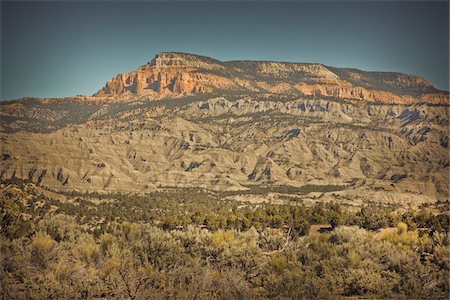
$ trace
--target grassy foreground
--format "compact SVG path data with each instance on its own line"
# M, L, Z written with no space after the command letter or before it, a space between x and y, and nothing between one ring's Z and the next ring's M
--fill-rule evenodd
M23 185L3 190L0 200L0 297L4 299L85 299L107 298L132 299L307 299L345 298L447 299L449 292L449 264L448 213L447 204L400 213L396 210L372 206L355 211L333 204L308 207L296 204L279 206L271 205L256 205L216 201L206 194L153 195L146 199L131 200L134 196L119 196L113 199L86 200L80 197L53 199ZM310 224L329 223L333 229L322 233L310 230ZM392 227L381 232L374 231L384 227Z

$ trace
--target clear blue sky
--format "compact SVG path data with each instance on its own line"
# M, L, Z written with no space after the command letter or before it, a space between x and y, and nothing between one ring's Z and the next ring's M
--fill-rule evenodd
M150 61L157 51L174 51L200 54L222 60L244 59L313 62L340 67L351 67L365 70L394 71L423 76L441 89L449 90L449 5L447 1L435 2L406 1L386 2L375 1L262 2L189 2L109 1L49 2L1 1L1 100L7 100L25 96L44 97L56 97L93 94L108 80L118 73L128 72Z

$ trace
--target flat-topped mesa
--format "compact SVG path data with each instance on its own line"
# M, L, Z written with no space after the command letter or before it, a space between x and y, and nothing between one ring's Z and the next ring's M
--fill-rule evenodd
M160 67L181 66L187 66L188 64L185 58L181 57L181 56L174 53L157 53L155 57L150 63L151 66Z
M189 67L207 69L225 69L221 62L207 57L197 55L175 52L160 52L155 55L153 60L147 64L151 67Z
M120 74L112 79L99 91L93 96L110 96L126 94L136 94L145 95L149 98L158 99L170 96L188 95L211 92L216 89L225 89L232 88L230 80L210 73L213 71L224 71L225 69L221 62L210 58L190 54L171 52L162 52L157 54L153 60L136 70L126 74Z
M233 61L223 62L207 57L190 54L174 52L160 52L148 63L129 73L118 75L107 82L105 86L93 96L98 97L105 97L124 96L128 99L133 99L133 95L141 95L150 100L206 93L220 92L224 94L238 91L244 93L249 92L285 94L294 95L310 95L377 102L396 103L412 103L417 102L440 103L449 103L448 93L437 90L433 85L421 77L399 73L377 72L368 72L355 69L329 67L321 64L260 61Z

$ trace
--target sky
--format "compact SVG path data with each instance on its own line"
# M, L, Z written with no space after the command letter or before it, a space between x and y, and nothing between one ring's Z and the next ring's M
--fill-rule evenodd
M318 1L314 2L298 1L243 1L203 1L199 2L181 1L48 1L5 1L1 0L1 101L24 97L58 97L93 94L116 74L129 72L150 61L158 51L170 51L192 53L211 57L221 60L266 60L321 63L330 66L356 68L369 71L392 71L422 76L440 89L449 91L449 1L393 1L389 2L373 1Z

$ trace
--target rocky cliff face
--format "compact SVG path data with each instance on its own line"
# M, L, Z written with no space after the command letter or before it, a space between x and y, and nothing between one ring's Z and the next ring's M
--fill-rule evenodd
M448 94L434 88L431 84L420 77L397 73L375 72L366 72L358 70L333 68L318 64L287 63L255 61L235 61L223 62L205 57L180 53L158 53L152 61L136 70L126 74L120 74L111 80L99 91L94 96L99 99L121 95L131 98L135 95L145 96L147 99L154 100L170 97L177 97L190 95L214 93L227 91L292 94L321 96L389 103L412 103L416 102L439 103L449 103Z
M95 96L116 95L127 94L125 93L147 95L156 99L168 96L190 95L194 94L211 92L215 89L223 88L226 89L233 87L233 83L230 79L219 76L213 74L200 72L200 70L206 70L211 71L224 70L225 68L220 62L209 59L191 55L172 53L159 53L152 61L135 71L125 74L119 74L108 82Z

